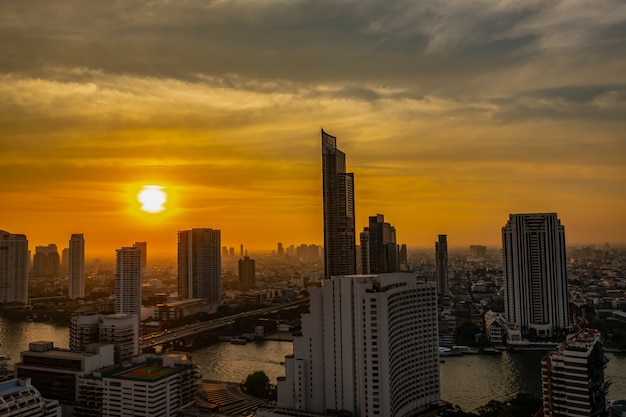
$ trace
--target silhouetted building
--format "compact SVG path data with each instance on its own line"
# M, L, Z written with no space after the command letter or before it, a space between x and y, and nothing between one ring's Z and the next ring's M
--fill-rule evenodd
M438 288L438 292L442 298L442 300L448 297L449 290L448 285L448 260L447 235L438 235L438 240L435 244L436 254L436 273ZM442 307L444 305L442 301Z
M278 241L277 248L277 254L278 256L282 256L284 255L284 251L283 244L279 242Z
M37 246L33 261L33 265L32 274L35 276L55 276L59 274L60 258L56 244L50 244L46 246Z
M567 337L567 340L543 358L542 363L542 383L543 417L602 417L607 416L606 405L606 397L608 386L604 379L604 368L608 359L604 356L601 342L600 331L593 329L586 329Z
M294 338L294 354L285 358L285 377L278 378L278 404L279 408L321 413L331 410L349 415L386 417L416 415L440 400L440 386L437 329L436 288L434 284L420 281L410 272L377 275L334 276L323 282L323 287L310 290L310 313L302 314L302 332ZM260 415L294 415L265 409Z
M141 316L141 279L142 275L141 266L141 249L134 247L123 247L116 250L115 313L135 314L138 321Z
M195 228L195 229L178 232L178 288L179 296L183 299L205 299L210 302L221 303L222 297L221 281L220 230L205 228Z
M356 273L356 237L354 207L354 178L353 173L346 173L346 165L345 154L336 147L336 137L332 136L321 130L322 149L324 236L325 278L336 275L348 275Z
M72 234L69 241L68 260L68 297L71 299L84 298L85 294L85 274L84 269L85 257L84 253L85 245L83 234Z
M238 270L239 284L240 290L245 291L255 286L255 261L246 256L238 261Z
M399 255L399 259L400 271L408 271L408 259L407 248L406 244L402 244L401 246L400 244Z
M13 234L0 230L0 303L21 303L26 304L28 301L28 279L30 262L29 261L30 257L28 247L28 241L25 235L21 234Z
M384 221L384 215L369 216L369 225L360 235L361 240L360 244L361 250L362 274L376 274L396 272L399 271L398 248L396 241L396 233L395 228L388 223Z
M486 251L487 247L482 245L470 245L470 248L469 246L471 256L475 257L476 258L485 258L486 254Z
M570 327L566 266L567 262L564 229L555 213L535 213L533 214L511 214L508 223L502 228L505 284L505 312L508 323L520 330L523 337L534 334L540 337L563 336Z

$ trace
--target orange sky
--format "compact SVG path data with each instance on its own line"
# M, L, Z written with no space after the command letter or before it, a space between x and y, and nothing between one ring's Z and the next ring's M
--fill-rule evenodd
M626 34L616 28L626 25L626 6L607 0L590 3L530 1L512 8L504 2L356 2L341 0L331 3L308 0L285 2L95 2L76 9L69 1L61 0L32 7L19 1L0 4L0 229L27 234L31 247L53 243L65 248L72 232L85 234L87 256L114 256L115 248L147 240L149 254L176 255L176 231L198 226L222 229L222 244L258 251L291 244L323 243L320 127L337 137L338 147L347 154L347 168L355 174L357 229L361 231L370 215L381 213L396 228L399 242L414 246L433 246L438 233L447 233L450 246L477 244L499 247L501 230L510 213L556 211L565 227L567 244L626 243ZM141 213L135 196L144 184L162 185L168 196L167 210L158 214Z

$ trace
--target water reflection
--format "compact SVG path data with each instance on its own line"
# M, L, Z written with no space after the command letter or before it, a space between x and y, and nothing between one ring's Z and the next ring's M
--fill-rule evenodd
M445 362L440 364L442 399L460 406L467 411L471 411L493 399L504 400L520 392L531 393L539 397L541 392L540 361L547 352L543 351L515 353L506 352L497 356L470 355L446 357ZM274 384L278 376L284 376L284 357L293 353L293 345L289 342L266 341L264 342L252 342L245 345L233 345L227 342L217 342L201 349L190 352L193 362L198 365L204 378L221 381L240 382L253 372L262 369ZM53 341L56 347L67 347L69 340L68 328L43 323L23 322L14 322L0 317L0 354L9 354L14 362L19 361L19 353L27 349L30 342L41 340ZM610 360L604 373L612 382L609 392L609 399L626 399L626 355L607 354Z

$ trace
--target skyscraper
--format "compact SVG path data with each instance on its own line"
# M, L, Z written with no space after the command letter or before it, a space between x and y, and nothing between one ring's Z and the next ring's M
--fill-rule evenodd
M240 290L245 291L255 286L255 261L246 256L238 261L238 268L239 286Z
M220 230L208 228L194 228L194 229L178 232L178 287L179 297L186 299L205 299L209 302L221 303L222 298L221 281Z
M560 336L570 327L566 267L565 231L555 213L535 213L531 214L511 214L509 220L502 230L505 283L505 312L508 323L518 328L524 338L533 333L540 337Z
M335 275L348 275L356 273L356 241L354 195L354 178L353 173L346 173L346 165L345 154L336 147L336 137L328 134L321 129L322 151L323 195L324 233L325 278Z
M448 285L448 260L447 239L447 235L438 235L438 240L435 244L436 254L436 270L438 290L442 300L441 306L444 307L443 299L447 298L449 290Z
M384 221L384 215L369 216L369 224L360 235L361 241L361 249L362 273L367 274L369 273L374 274L389 273L399 271L398 252L398 247L396 241L396 233L395 228L388 223Z
M543 416L548 417L595 417L606 416L606 397L608 386L604 379L604 368L607 361L603 353L599 331L592 329L586 329L568 336L567 340L543 358L542 363L542 382Z
M141 265L142 273L146 273L145 272L147 265L147 242L134 242L133 247L139 248L141 252Z
M84 258L84 239L83 234L72 234L69 243L69 247L68 274L69 278L68 285L68 297L71 299L84 298L85 294Z
M21 303L26 304L28 301L28 288L29 258L28 241L25 235L21 234L11 234L5 231L0 230L0 303Z
M137 314L137 321L141 316L141 249L134 247L123 247L116 250L116 260L115 313Z
M320 413L327 410L344 411L353 415L391 417L417 414L440 400L436 297L436 285L418 280L411 272L377 275L333 276L320 287L310 291L310 313L302 314L302 333L294 338L294 354L285 358L285 377L278 380L278 407ZM257 415L294 415L276 410L267 410Z

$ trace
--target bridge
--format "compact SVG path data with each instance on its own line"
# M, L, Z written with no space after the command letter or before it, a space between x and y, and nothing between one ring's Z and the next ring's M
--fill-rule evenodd
M169 329L162 332L151 333L140 338L139 343L140 350L154 347L179 341L188 347L192 345L193 341L198 334L232 324L235 320L244 317L276 312L280 310L289 309L308 302L309 298L305 298L299 300L287 303L240 313L208 321L186 325L181 327Z

